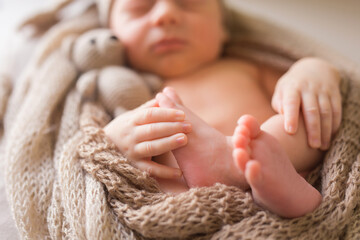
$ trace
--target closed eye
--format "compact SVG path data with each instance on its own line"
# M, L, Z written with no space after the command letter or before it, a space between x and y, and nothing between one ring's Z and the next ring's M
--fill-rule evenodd
M151 10L156 0L129 0L124 3L124 10L133 15L139 15L144 14Z
M208 1L209 0L176 0L180 6L182 6L184 8L190 9L199 7L200 6Z

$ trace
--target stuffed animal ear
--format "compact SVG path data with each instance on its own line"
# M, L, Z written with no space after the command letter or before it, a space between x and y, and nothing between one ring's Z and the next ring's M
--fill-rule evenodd
M161 90L163 83L163 82L160 77L156 76L157 75L146 73L141 74L141 75L145 82L148 86L153 94L158 92Z
M55 3L49 10L41 12L27 19L22 23L20 25L18 28L20 31L25 28L29 26L33 27L33 29L32 36L36 37L44 33L45 32L61 20L59 12L66 7L71 4L74 0L63 0L57 2L59 3Z
M90 99L95 99L96 95L95 97L97 86L97 81L99 73L99 71L97 70L93 70L88 72L87 72L80 76L76 84L76 88L83 98Z
M32 36L30 37L36 37L41 35L45 32L51 27L56 24L59 20L56 13L52 12L43 12L31 17L21 24L18 28L19 32L20 31L30 26L32 31L30 35Z

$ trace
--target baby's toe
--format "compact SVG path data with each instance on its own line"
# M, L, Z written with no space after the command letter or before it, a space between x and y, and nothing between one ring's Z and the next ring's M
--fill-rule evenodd
M176 104L166 95L163 93L159 93L156 95L156 99L158 102L160 107L169 108L176 108Z
M249 155L246 150L245 150L241 148L237 148L233 150L233 158L236 166L243 172L245 172L246 165L249 160Z
M242 148L246 149L250 141L249 135L245 133L245 134L241 132L236 129L234 134L232 138L234 148Z
M260 129L260 125L257 120L253 116L249 115L244 115L240 117L237 123L238 123L238 126L241 126L248 129L249 133L249 135L251 138L255 138L259 135L261 131Z
M163 91L164 94L166 95L177 104L183 105L182 101L179 96L176 92L175 89L174 89L170 87L165 87Z
M262 177L261 166L259 162L254 160L250 160L252 161L247 161L246 170L244 171L247 181L253 189L254 188L258 188L262 186L263 180L262 182Z

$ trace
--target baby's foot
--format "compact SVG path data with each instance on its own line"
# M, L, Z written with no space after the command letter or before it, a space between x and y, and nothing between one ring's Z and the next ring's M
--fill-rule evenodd
M244 176L236 167L232 158L232 153L233 149L230 137L227 137L206 123L183 105L180 99L172 88L166 87L163 92L158 94L156 97L160 107L174 108L179 109L185 112L186 118L192 125L192 132L188 134L187 133L188 141L187 145L172 151L180 168L182 171L187 184L190 187L210 186L218 182L229 185L233 185L245 188L246 182Z
M296 171L281 145L273 136L261 130L257 120L251 116L245 115L240 118L233 137L234 150L233 155L235 163L243 173L252 190L252 194L254 199L258 204L279 215L285 217L298 217L314 210L321 203L321 197L320 193L301 177Z

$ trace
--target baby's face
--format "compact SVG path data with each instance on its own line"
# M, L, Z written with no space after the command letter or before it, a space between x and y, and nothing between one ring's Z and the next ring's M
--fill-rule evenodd
M111 15L110 22L111 27L115 34L125 46L130 65L136 69L154 73L166 78L170 78L184 75L191 72L205 64L209 63L217 58L221 52L223 42L225 39L225 33L222 22L222 12L218 0L115 0Z

